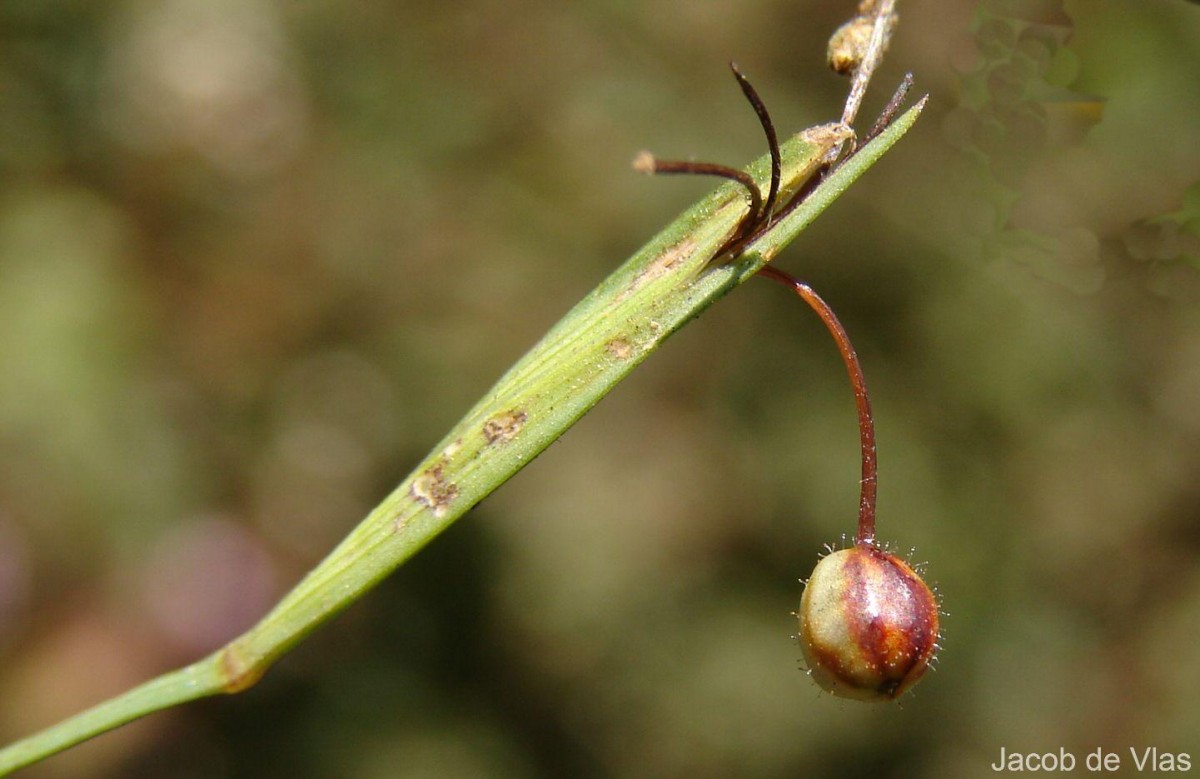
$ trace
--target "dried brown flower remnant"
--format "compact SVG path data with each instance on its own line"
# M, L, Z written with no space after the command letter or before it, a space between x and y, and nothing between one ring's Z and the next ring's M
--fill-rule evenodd
M859 5L858 14L835 31L828 44L827 57L830 68L839 74L852 75L862 62L868 49L880 13L878 0L863 0ZM883 48L886 49L887 43L898 20L898 15L893 13L886 16Z

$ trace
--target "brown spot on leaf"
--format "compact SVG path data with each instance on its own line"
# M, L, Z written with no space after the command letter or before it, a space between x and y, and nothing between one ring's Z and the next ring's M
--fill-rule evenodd
M623 291L619 298L624 299L644 285L665 275L681 262L692 255L696 248L695 240L686 239L664 251L636 275L629 287Z
M462 448L463 443L461 438L457 438L447 446L443 451L441 457L444 459L448 459L454 456Z
M615 338L606 343L605 349L608 354L615 359L623 361L627 360L633 355L633 347L628 340L621 338Z
M504 444L515 438L522 428L527 418L527 414L523 410L513 409L494 416L484 423L483 432L488 444Z
M445 515L449 505L458 495L458 489L457 485L447 480L444 473L444 463L440 462L421 473L413 482L410 488L410 495L417 501L429 507L437 518Z

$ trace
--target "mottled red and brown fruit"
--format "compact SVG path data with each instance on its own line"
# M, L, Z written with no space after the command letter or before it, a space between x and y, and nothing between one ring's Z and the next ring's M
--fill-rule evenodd
M939 629L938 606L935 595L916 572L900 558L865 542L830 554L818 563L804 590L799 612L801 648L813 678L821 687L837 696L865 701L895 700L920 679L936 652Z

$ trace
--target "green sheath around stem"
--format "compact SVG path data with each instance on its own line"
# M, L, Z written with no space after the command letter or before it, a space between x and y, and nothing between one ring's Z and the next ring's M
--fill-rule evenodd
M0 776L139 717L198 697L241 691L259 679L269 666L309 633L347 607L545 449L673 333L767 263L910 128L923 108L924 100L836 169L796 208L783 215L730 262L714 263L715 255L736 232L749 208L745 190L735 183L723 185L682 214L581 301L499 380L399 487L381 503L256 626L207 658L159 677L0 751ZM802 131L783 145L782 203L806 182L830 150L846 138L845 130L833 124ZM764 156L747 169L761 187L769 177L769 159Z

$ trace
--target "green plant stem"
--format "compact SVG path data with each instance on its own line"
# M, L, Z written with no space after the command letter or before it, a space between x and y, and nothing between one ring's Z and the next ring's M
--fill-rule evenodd
M258 680L269 666L313 630L347 607L545 449L673 333L772 259L911 127L923 107L923 100L827 177L797 208L782 216L729 263L713 263L715 254L735 233L749 208L744 188L733 183L721 186L678 218L584 298L473 407L402 484L378 506L256 626L207 658L166 674L0 750L0 776L149 713L205 696L242 691ZM808 129L783 144L783 195L799 189L846 132L832 125ZM747 168L761 187L769 175L769 159L765 156Z

